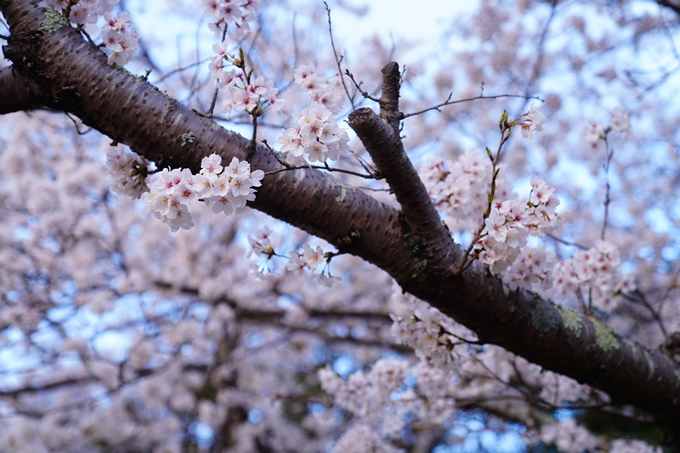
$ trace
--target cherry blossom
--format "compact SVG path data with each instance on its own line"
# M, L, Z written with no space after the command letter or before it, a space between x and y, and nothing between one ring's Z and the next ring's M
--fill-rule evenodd
M532 133L535 132L542 131L546 118L544 114L540 110L540 104L532 103L527 112L523 114L520 118L525 118L520 123L522 135L529 140L533 139Z
M57 34L64 47L105 53L110 64L91 74L65 71L77 57L67 52L38 55L26 50L23 18L8 14L0 38L7 40L0 84L6 110L37 81L41 93L25 112L0 116L0 351L3 355L0 442L7 451L133 451L161 453L192 451L400 451L461 449L481 438L495 447L500 439L561 451L658 452L662 447L636 433L597 432L585 420L593 414L656 422L657 414L626 405L588 383L599 357L626 358L613 344L621 338L648 354L650 363L672 364L673 333L680 329L677 295L677 113L666 104L675 91L675 75L648 63L674 59L672 50L662 48L676 35L677 13L668 6L649 8L635 2L562 4L483 1L447 24L447 34L427 44L364 40L359 48L348 46L335 14L342 9L360 24L361 7L343 2L331 5L336 53L328 43L328 18L318 4L232 0L126 3L127 13L113 0L49 0L44 3L67 17L75 30ZM401 80L398 138L422 178L408 178L407 191L430 194L436 213L422 196L410 207L399 186L344 127L350 108L383 109L380 66L393 59L408 68ZM574 365L569 347L596 330L609 349L594 341L576 366L558 373L513 353L528 330L546 340L551 334L541 313L514 302L530 299L564 329L563 342L534 342L523 350L547 346L560 351L559 361ZM442 258L431 235L421 235L424 221L437 226L456 243ZM54 32L35 28L29 44L53 43ZM490 294L517 312L482 296L475 301L483 316L465 301L476 294ZM498 116L505 111L507 134L498 149ZM136 77L115 66L128 63L131 72L153 68L151 74ZM465 292L436 291L445 278ZM530 319L521 329L506 332L516 317ZM458 259L469 245L463 274L457 274ZM172 26L149 27L145 17L155 17ZM657 376L652 369L643 390L652 392ZM492 324L495 311L505 313L504 322ZM435 215L411 218L408 209ZM13 80L32 82L14 91Z
M194 226L189 206L201 200L212 206L213 213L230 215L237 209L244 207L246 202L254 200L255 187L259 187L264 176L261 170L250 171L250 164L234 157L228 167L222 167L220 157L214 154L203 159L201 173L195 176L187 169L164 169L160 172L149 176L147 183L149 191L142 195L142 200L146 203L148 212L153 212L155 216L169 225L172 231L176 231L180 228L188 229Z

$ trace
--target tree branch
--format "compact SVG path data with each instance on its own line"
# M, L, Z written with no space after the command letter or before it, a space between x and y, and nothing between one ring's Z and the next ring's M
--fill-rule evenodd
M451 241L445 247L440 227L433 226L434 216L426 202L423 208L416 205L422 194L406 194L412 171L403 157L396 131L375 121L372 113L360 109L350 120L375 146L374 159L386 159L378 166L390 171L389 182L403 209L398 211L322 172L312 169L266 176L251 206L327 240L344 252L356 255L387 271L405 290L426 301L476 332L481 341L496 344L548 369L571 377L607 392L615 403L632 404L656 416L660 423L677 427L680 419L680 384L674 363L662 354L621 338L599 321L547 302L527 291L510 291L481 264L476 262L458 277L451 274L464 251ZM47 107L77 115L86 124L129 146L160 166L185 167L197 173L202 158L216 151L227 159L234 156L244 159L248 152L249 141L240 135L226 130L162 93L142 78L108 65L102 52L69 26L48 34L41 29L45 9L31 0L0 0L0 10L10 25L12 50L4 54L13 61L17 71L47 94L41 97ZM265 147L260 145L255 148L251 164L253 168L271 172L283 168ZM410 228L416 225L428 234L425 241L414 241ZM181 135L192 131L196 137L193 143L182 146ZM386 155L392 146L396 158Z
M37 85L30 79L24 76L13 68L15 66L11 66L0 69L0 114L10 113L25 110L30 110L44 107L44 103L40 101L40 91Z
M407 156L398 133L390 123L377 115L369 108L361 108L349 114L349 124L355 131L374 161L380 175L384 177L401 206L399 220L404 224L406 237L418 259L416 274L429 266L437 259L442 267L447 268L453 258L451 251L455 250L455 246L415 169ZM388 118L395 118L391 114Z

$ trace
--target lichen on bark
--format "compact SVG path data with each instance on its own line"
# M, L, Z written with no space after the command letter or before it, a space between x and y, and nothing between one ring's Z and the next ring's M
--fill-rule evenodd
M533 327L538 331L544 333L549 331L555 324L555 320L551 313L548 305L541 303L536 303L531 309L531 318Z
M620 348L620 343L614 332L598 319L590 318L591 322L593 326L595 332L596 342L599 348L606 352L609 352Z
M562 306L557 305L557 309L562 319L563 325L568 329L573 332L576 337L580 337L582 329L582 323L580 315L574 311Z
M58 12L50 5L46 10L45 16L45 20L41 24L40 28L48 33L53 33L66 26L69 26L69 20L64 16Z

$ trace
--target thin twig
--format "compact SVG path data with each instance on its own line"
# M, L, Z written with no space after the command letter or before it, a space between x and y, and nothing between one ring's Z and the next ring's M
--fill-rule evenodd
M607 137L609 132L611 131L611 127L608 127L604 132L602 139L603 139L605 146L606 159L603 167L604 171L605 187L604 214L604 216L600 239L604 240L608 223L609 205L611 200L610 195L609 169L613 155L613 150L610 149Z
M482 99L516 98L529 99L535 99L544 102L544 100L536 96L517 95L507 94L496 95L488 96L482 95L470 98L463 99L451 101L452 93L450 93L446 101L442 103L432 107L427 108L423 110L415 112L402 114L401 119L405 119L409 117L419 115L429 111L435 110L440 111L441 107L465 102L469 102Z
M658 311L660 315L662 312L663 306L668 299L670 294L671 290L678 287L677 280L680 274L680 266L677 266L672 278L669 284L666 288L660 300Z
M66 116L73 122L77 132L80 135L84 135L92 131L93 130L91 127L86 129L85 131L81 131L79 127L78 123L75 118L74 118L68 113L66 113Z
M384 178L383 177L380 172L372 166L364 159L350 149L350 152L364 169L370 174L374 175L375 179L379 180Z
M209 118L212 118L217 99L219 91L219 87L216 87L212 98L209 110L202 116L205 116ZM228 26L226 23L222 34L221 43L224 43L226 36Z
M511 133L511 127L507 120L507 112L505 112L500 124L501 136L497 150L495 155L492 154L488 147L486 148L487 154L492 164L492 174L491 187L488 196L487 206L483 214L482 222L469 245L463 254L463 258L455 270L453 275L459 275L471 266L471 265L477 257L477 253L470 258L470 253L476 244L482 236L482 233L486 226L485 220L489 217L495 195L497 178L499 171L498 165L502 148L510 137Z
M361 84L356 81L353 75L349 70L345 70L345 74L350 78L350 80L354 83L355 87L364 98L369 99L375 102L379 102L381 100L378 98L372 97L369 93L361 89Z
M625 294L621 293L621 296L630 301L635 303L640 301L644 306L652 315L658 324L664 336L667 335L667 332L662 319L658 311L654 309L643 293L638 289L637 289L629 294ZM638 296L633 298L632 295Z
M271 175L287 171L310 168L314 169L325 170L331 172L335 172L347 174L360 177L364 179L377 179L371 175L367 175L348 170L330 167L328 166L311 165L307 165L299 167L294 167L286 164L290 166L280 169L265 173L265 175ZM381 191L386 191L389 189L374 189L366 188L370 190ZM278 161L283 164L283 162L277 158Z
M250 118L250 114L239 113L232 117L220 116L216 115L212 117L213 120L218 121L223 121L238 125L251 125L252 123ZM275 129L280 130L286 128L286 125L278 123L272 123L260 120L258 120L258 127L263 127Z
M209 57L204 59L196 62L186 66L178 68L167 73L157 80L152 83L156 85L162 82L167 78L179 72L181 72L192 68L202 64L208 61L209 61Z
M582 250L586 250L588 248L578 243L565 240L554 235L550 233L545 233L545 235L555 241L564 245L576 247Z
M349 91L345 82L341 67L341 63L344 57L342 56L338 56L335 46L334 41L332 30L331 19L331 10L326 2L324 0L324 5L327 13L328 21L328 27L331 43L332 48L338 69L338 72L341 79L342 84L352 107L352 110L356 110L354 101L354 97L350 95Z
M270 175L279 173L284 171L288 171L308 168L312 168L322 170L347 174L360 177L364 179L374 179L378 180L383 178L377 177L368 170L370 174L363 174L349 170L330 167L326 164L322 166L320 165L307 165L299 167L294 166L280 159L279 155L272 149L266 140L262 140L262 142L276 160L285 168L265 173L265 175Z
M82 33L90 43L99 47L103 47L104 45L104 43L97 45L87 32L85 30L83 25L81 24L76 28L78 32Z
M557 0L551 0L551 9L550 14L541 33L536 52L537 56L533 69L531 78L526 86L525 95L527 95L532 92L537 81L540 77L545 55L545 51L544 51L547 34L556 15L557 4ZM528 97L523 108L524 110L529 99Z
M298 64L299 56L299 52L297 39L296 28L296 22L297 12L294 12L292 22L292 36L294 51L294 55L293 68L296 68Z
M257 145L256 141L257 137L257 133L258 123L257 119L258 117L259 107L256 107L252 115L253 134L249 146L249 151L246 160L250 160L255 153Z
M578 287L575 292L576 297L582 308L583 313L586 314L590 314L591 311L589 306L592 301L593 300L589 298L589 303L590 304L586 305L582 292Z

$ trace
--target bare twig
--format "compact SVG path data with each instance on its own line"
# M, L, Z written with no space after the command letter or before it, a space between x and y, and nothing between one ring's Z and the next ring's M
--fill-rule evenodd
M250 160L254 154L256 150L257 142L256 143L257 138L258 118L259 106L252 114L252 120L253 130L252 137L250 142L248 155L246 160Z
M452 92L448 97L446 101L442 103L432 107L427 108L423 110L415 112L402 114L402 119L422 114L426 112L434 110L439 111L441 107L451 105L483 99L515 98L531 99L535 99L544 102L544 100L536 96L516 95L508 94L494 95L488 96L482 95L474 97L452 101Z
M162 82L169 77L177 73L193 68L202 64L209 61L209 58L205 58L205 59L192 63L186 66L180 67L167 73L157 80L153 82L154 86Z
M354 96L350 95L349 91L347 87L341 67L341 63L344 57L342 56L338 56L335 46L334 41L332 30L331 19L331 11L327 3L324 0L324 5L327 13L328 21L328 28L332 47L335 59L338 69L338 73L347 96L354 111L356 108L354 101Z
M360 87L361 83L358 83L355 79L353 75L349 70L345 70L345 73L350 79L354 84L357 90L364 98L369 99L375 102L379 102L379 98L376 98L372 96L367 92Z
M277 161L285 168L265 173L267 175L275 174L286 171L308 168L311 168L347 174L360 177L364 179L372 179L379 180L383 178L376 173L373 173L371 170L364 166L368 174L363 174L349 170L331 167L326 164L324 165L316 165L294 166L280 159L279 155L272 149L266 140L262 140L262 142Z
M676 268L672 278L669 284L666 288L660 300L658 311L660 315L662 312L663 306L668 299L669 296L672 289L677 288L678 286L677 282L680 275L680 265L676 267Z
M383 179L383 178L378 170L371 165L364 159L350 149L350 152L364 169L365 170L370 174L374 175L377 180Z
M545 235L555 241L564 245L576 247L582 250L586 250L588 248L576 242L574 242L568 241L564 239L558 237L550 233L545 233Z
M628 294L621 293L620 295L630 302L638 303L642 303L645 308L650 312L658 324L664 336L668 333L667 332L663 320L660 315L660 310L655 310L647 299L645 295L638 288L632 292Z
M78 134L80 135L84 135L88 133L93 130L92 128L88 128L84 131L80 131L79 125L77 121L71 114L67 113L66 114L66 115L73 123Z
M609 143L607 138L608 134L611 130L609 126L604 132L602 138L604 142L605 146L606 159L603 166L605 182L604 218L600 238L604 240L608 223L609 205L611 200L610 195L609 170L612 158L613 158L613 149L610 149Z
M541 33L536 52L537 56L533 69L531 78L526 86L525 95L529 95L533 90L540 77L545 55L544 51L546 38L551 25L555 17L558 2L555 0L551 0L551 9L550 14ZM527 102L531 98L526 98ZM526 101L524 107L526 109Z
M216 87L212 98L210 106L207 112L203 116L210 118L214 115L213 114L217 99L219 91L219 88ZM221 42L222 44L225 40L228 27L225 23L225 27L222 34Z

